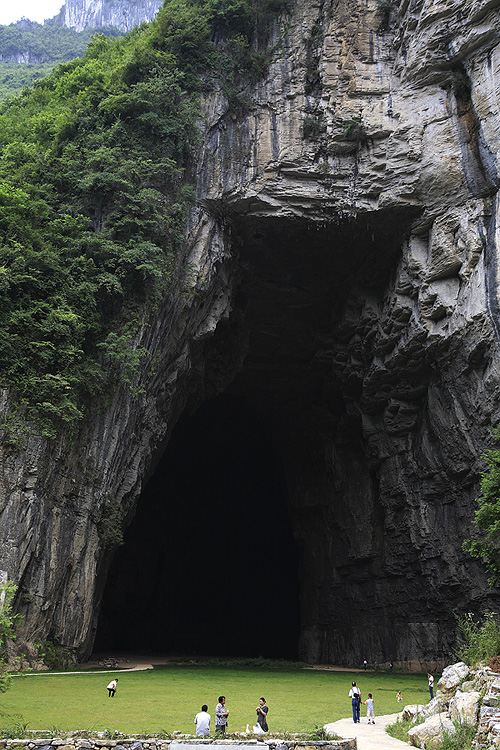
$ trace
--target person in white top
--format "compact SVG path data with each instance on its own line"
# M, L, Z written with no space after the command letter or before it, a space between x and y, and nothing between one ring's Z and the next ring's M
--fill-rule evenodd
M210 730L211 716L207 713L208 707L205 703L200 710L202 711L195 715L194 723L196 724L196 735L201 737L205 737L209 735Z
M368 693L368 698L364 702L367 707L367 716L368 724L375 724L375 720L374 705L373 697L371 693Z
M356 682L352 682L352 686L349 692L349 697L351 698L352 702L353 719L354 723L360 723L360 712L361 694L360 689L356 686Z
M432 700L434 696L433 697L434 678L432 674L428 672L428 684L430 696L431 700Z
M118 678L115 678L109 683L107 687L108 691L108 697L114 697L115 693L116 693L117 687Z

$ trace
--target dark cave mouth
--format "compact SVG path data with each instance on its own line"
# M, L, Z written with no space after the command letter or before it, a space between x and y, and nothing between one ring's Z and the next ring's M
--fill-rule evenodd
M94 647L95 652L113 651L286 658L298 658L301 631L300 602L304 608L304 588L316 585L304 581L301 565L305 542L300 532L301 510L291 509L302 489L294 487L290 462L308 452L320 455L323 441L347 415L341 385L332 377L331 354L335 347L335 331L349 295L358 287L381 297L400 253L404 232L415 215L413 208L395 217L388 214L321 228L303 222L236 219L232 233L240 239L239 255L244 272L229 321L220 324L204 352L204 382L199 384L201 396L188 406L138 503L137 510L108 573ZM354 423L352 445L361 441L361 426ZM216 382L224 368L230 373L222 386Z
M299 630L298 607L298 556L288 519L285 489L279 461L261 425L240 399L222 396L203 405L194 415L182 417L175 429L171 441L141 497L135 516L126 532L124 545L118 552L108 575L94 648L95 652L141 652L296 659Z

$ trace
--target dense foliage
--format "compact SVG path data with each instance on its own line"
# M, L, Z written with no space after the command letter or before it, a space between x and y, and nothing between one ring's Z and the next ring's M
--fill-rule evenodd
M463 547L474 557L482 559L485 563L490 574L489 582L491 586L498 586L500 582L500 448L495 448L485 452L483 458L488 468L481 475L481 495L476 499L479 507L475 514L474 524L483 532L483 536L471 539L465 541ZM500 445L500 427L494 431L495 442Z
M26 86L32 86L38 80L49 74L54 69L54 63L32 64L20 64L13 62L0 62L0 101L10 97L17 96Z
M1 379L12 387L19 402L42 422L46 435L53 435L61 421L71 423L81 417L87 400L106 389L113 374L130 383L144 353L135 347L136 324L144 305L155 303L164 292L172 274L172 257L183 237L185 222L194 192L186 171L191 147L196 142L202 71L205 84L219 75L229 98L243 80L263 74L266 59L255 40L264 37L273 13L285 7L285 0L166 0L155 20L118 39L95 36L82 58L61 65L17 99L6 102L0 110L0 362Z
M68 61L82 56L93 35L99 33L109 36L122 36L122 32L113 28L88 29L78 32L73 29L55 24L44 25L24 19L16 23L0 27L0 61L0 100L19 94L24 87L33 85L35 81L50 73L55 64ZM26 62L21 63L15 62L22 57Z
M471 612L462 617L457 617L458 645L455 654L456 658L471 666L491 659L500 655L500 620L497 614L493 612L486 612L482 620L475 618Z
M7 668L7 641L15 639L15 630L16 620L20 617L12 614L13 601L17 588L12 582L8 581L0 585L0 692L5 692L10 685L11 678Z

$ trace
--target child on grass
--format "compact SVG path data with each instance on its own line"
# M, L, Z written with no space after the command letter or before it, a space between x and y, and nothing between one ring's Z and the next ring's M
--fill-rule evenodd
M401 690L399 690L396 696L397 700L398 703L402 703L402 695Z
M374 703L373 698L371 693L368 693L368 698L364 702L367 707L367 714L368 724L375 724Z

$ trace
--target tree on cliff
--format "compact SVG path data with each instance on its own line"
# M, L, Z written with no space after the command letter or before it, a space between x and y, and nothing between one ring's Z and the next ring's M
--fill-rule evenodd
M12 582L8 581L0 585L0 692L5 692L10 685L11 677L7 667L7 641L15 639L15 623L18 616L12 614L13 599L17 588Z
M483 536L468 539L464 542L463 546L473 557L483 559L490 574L489 581L490 586L498 586L500 582L500 447L496 447L485 452L483 458L488 467L481 475L481 494L476 500L479 506L475 514L474 525L483 532ZM494 436L496 443L500 446L500 427L494 430Z

